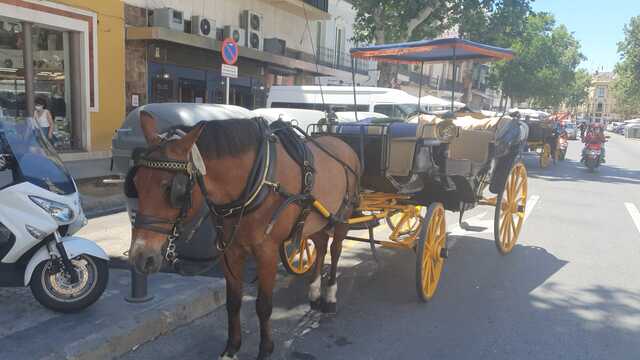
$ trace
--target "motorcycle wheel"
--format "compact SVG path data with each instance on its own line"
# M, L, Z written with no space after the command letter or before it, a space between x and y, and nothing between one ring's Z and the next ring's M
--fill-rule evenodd
M84 254L70 259L79 278L78 283L72 283L67 274L59 266L55 266L52 260L44 261L37 266L31 278L30 287L35 298L44 306L57 312L68 313L76 312L84 309L96 302L105 290L108 282L109 274L108 261Z

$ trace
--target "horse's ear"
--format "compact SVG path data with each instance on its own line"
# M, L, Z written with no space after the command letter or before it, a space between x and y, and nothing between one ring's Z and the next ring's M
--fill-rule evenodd
M143 133L148 145L157 145L161 140L157 132L156 125L156 121L152 114L146 111L142 110L140 113L140 122Z
M204 129L204 123L199 123L193 127L189 132L180 139L176 141L176 146L177 146L176 150L181 153L186 153L190 152L192 147L196 142L202 133Z

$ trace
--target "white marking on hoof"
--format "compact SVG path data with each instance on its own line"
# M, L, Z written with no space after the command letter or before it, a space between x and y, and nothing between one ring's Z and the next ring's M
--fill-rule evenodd
M219 357L219 360L238 360L238 359L237 355L232 356L234 357L227 356L226 354L224 355Z
M309 300L311 301L315 301L319 299L321 295L321 277L319 276L318 275L317 279L312 282L309 287Z
M325 301L329 303L337 303L337 297L336 299L337 289L337 283L334 284L327 287L326 292Z

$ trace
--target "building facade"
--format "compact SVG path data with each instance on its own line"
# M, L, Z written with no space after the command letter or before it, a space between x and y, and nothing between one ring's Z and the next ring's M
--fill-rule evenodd
M124 25L123 4L117 0L99 1L79 0L38 1L30 0L0 0L0 115L18 121L32 116L36 99L44 99L54 121L54 145L61 151L63 159L69 161L104 159L109 157L110 141L113 131L121 122L124 115Z
M352 6L342 0L295 0L279 2L252 0L209 2L205 0L172 1L125 0L126 48L126 97L127 111L148 102L188 102L225 103L225 79L221 75L222 62L220 48L223 39L234 36L239 45L238 77L230 80L229 103L252 109L265 106L268 92L272 85L307 85L316 83L318 78L335 78L350 79L351 62L347 48L355 12L350 20L340 17L332 17L331 7L343 12Z
M589 93L587 101L581 106L580 111L583 118L590 122L603 123L622 120L616 109L616 102L612 88L613 81L615 80L615 74L612 72L596 72L592 78L592 85L589 89Z

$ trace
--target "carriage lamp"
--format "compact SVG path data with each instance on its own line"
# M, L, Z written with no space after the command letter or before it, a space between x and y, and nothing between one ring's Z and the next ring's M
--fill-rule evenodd
M448 142L458 134L458 127L451 122L443 122L438 124L436 130L436 135L439 140L444 142Z
M60 223L69 223L73 218L74 214L71 208L64 204L43 198L35 196L28 196L33 202L51 215L54 219Z

